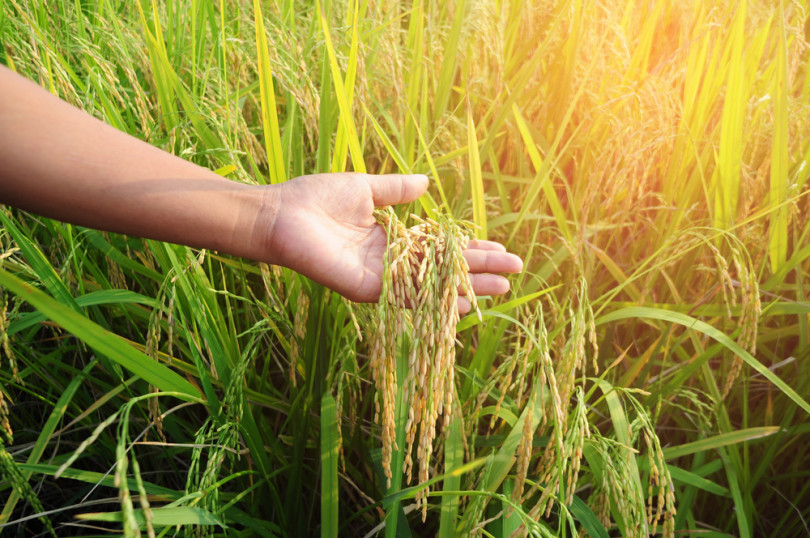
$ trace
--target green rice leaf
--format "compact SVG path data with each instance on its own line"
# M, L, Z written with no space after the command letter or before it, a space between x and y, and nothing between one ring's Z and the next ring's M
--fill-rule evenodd
M525 197L529 202L522 207L517 218L517 224L521 223L528 209L532 206L542 190L544 197L550 208L560 231L567 240L571 241L573 236L568 226L566 215L551 182L552 169L548 160L542 159L532 136L517 106L513 104L512 112L524 143L534 167L536 175Z
M270 172L270 183L277 184L287 180L282 149L280 132L272 73L272 69L269 57L268 47L260 1L254 0L253 4L256 33L256 39L262 115L262 124L264 132L265 143Z
M108 487L115 487L113 475L91 471L72 468L66 468L60 474L61 478L67 478L94 485L99 484ZM154 495L163 497L166 501L176 499L180 497L181 493L171 489L160 486L147 482L143 482L144 488L149 495ZM55 476L59 467L58 465L25 463L18 465L21 470L31 473L51 476Z
M734 466L730 463L729 458L724 448L720 448L720 454L723 461L726 472L726 476L729 483L729 487L734 504L734 514L738 524L739 536L742 538L748 538L752 536L749 520L752 515L745 509L746 505L743 492L740 483L740 478Z
M756 427L724 433L704 439L678 446L663 448L664 457L668 460L676 459L683 456L705 451L712 450L729 445L737 444L752 440L766 437L777 433L781 428L777 426L768 426L764 427Z
M359 7L356 0L351 3L351 10L348 16L351 18L351 39L345 79L343 84L349 109L352 108L354 89L358 60L358 47L359 43L357 27ZM351 134L345 122L339 122L338 127L338 131L335 138L335 146L331 171L338 172L345 170L348 156L348 146Z
M467 116L467 128L468 158L472 195L473 219L476 226L476 237L479 239L487 239L488 234L487 229L487 224L486 203L484 197L484 189L479 151L475 127L473 120L471 108L468 105Z
M91 361L82 371L83 375L74 377L67 386L54 407L46 423L40 432L26 461L27 465L37 464L47 448L50 439L67 410L68 405L84 380L84 376L96 365L96 361ZM0 517L0 522L9 521L15 507L21 496L16 489L12 489ZM23 469L21 465L18 465L26 481L30 479L33 471L29 469Z
M595 321L597 326L624 319L639 318L655 319L679 324L707 335L723 345L738 356L756 371L771 382L787 396L808 413L810 413L810 404L770 370L725 334L704 322L685 314L669 311L645 307L627 307L601 317Z
M670 464L667 466L673 480L704 490L715 495L726 496L730 494L729 489L703 477L695 473Z
M53 297L76 312L81 312L80 308L59 276L36 244L30 240L4 212L0 210L0 221L11 236L15 241L33 270Z
M75 299L77 305L82 308L90 306L124 304L140 304L155 307L155 299L127 290L108 289L96 291L80 296ZM11 335L43 321L48 317L41 312L26 312L20 314L17 318L10 323L6 334Z
M774 113L770 176L769 204L771 209L769 229L769 242L768 249L771 269L775 274L786 261L788 237L788 209L786 205L788 193L788 167L789 163L788 130L788 96L787 53L783 2L780 2L778 21L778 28L776 60L776 73L773 92Z
M558 289L562 285L555 285L536 292L525 295L508 301L489 309L482 309L480 319L475 315L471 314L466 316L460 320L456 327L456 331L459 332L480 324L484 320L494 317L498 317L498 314L503 314L519 306Z
M317 1L316 6L327 51L332 78L339 109L339 121L348 136L348 144L354 170L365 174L366 169L362 151L347 94L343 81L329 29L329 25L321 7L321 2Z
M462 0L455 3L453 8L455 12L451 29L448 35L447 40L444 46L444 52L440 71L436 85L436 92L433 104L433 114L434 120L438 120L446 110L449 101L450 93L456 73L458 69L458 55L459 45L466 9L467 0Z
M184 393L194 397L199 396L199 392L194 386L172 370L158 363L146 355L123 343L119 337L107 331L81 314L71 309L2 269L0 269L0 283L23 300L29 303L43 314L86 343L93 349L118 363L151 384L163 391Z
M322 538L337 536L339 516L339 492L338 473L339 439L337 427L337 412L335 399L329 394L325 394L321 401L321 534Z
M398 151L389 137L382 128L374 116L370 112L367 107L363 105L366 117L371 123L374 130L378 135L389 155L393 159L399 170L406 174L412 173L410 166L407 164L403 156ZM428 215L434 215L438 210L438 205L427 190L419 199L420 204ZM438 176L436 176L436 183L440 182Z
M602 524L587 504L578 496L574 495L572 504L568 508L579 523L581 524L587 535L593 538L608 538L609 534Z
M736 3L736 14L731 26L730 41L731 54L729 58L727 87L721 122L721 130L714 198L715 206L715 224L718 228L727 229L732 225L737 212L744 137L743 120L747 103L747 92L743 51L746 40L745 32L746 0Z
M187 506L180 507L160 507L151 509L151 523L156 527L187 525L202 525L206 526L215 525L225 528L228 526L213 514L202 508ZM80 520L87 521L123 522L124 518L123 513L119 512L93 513L78 514L74 517ZM135 512L135 519L140 527L145 527L146 521L142 510L138 509Z
M461 475L451 473L443 480L443 491L449 493L441 498L441 508L439 538L448 538L456 536L456 528L459 506L459 495L451 493L460 489L461 481ZM464 455L464 442L460 416L455 418L450 422L448 435L445 443L444 464L445 469L455 469L463 465Z

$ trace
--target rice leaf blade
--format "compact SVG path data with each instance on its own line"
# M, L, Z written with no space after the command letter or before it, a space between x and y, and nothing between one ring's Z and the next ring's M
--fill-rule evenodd
M460 475L451 473L443 482L443 490L449 494L441 498L441 510L439 534L439 538L450 538L456 535L456 527L459 505L459 495L451 493L460 489L461 481ZM450 421L449 430L445 446L444 468L452 470L462 465L464 456L463 435L460 416Z
M46 423L40 432L26 461L27 465L37 464L44 453L52 435L67 410L68 405L84 380L84 376L97 364L92 360L82 371L83 375L74 377L67 386L54 407ZM21 498L15 487L10 493L0 516L0 522L8 522L17 503ZM29 480L33 471L21 468L25 481Z
M773 93L774 113L774 127L771 156L769 204L771 209L769 229L769 257L772 272L776 273L786 261L788 236L788 209L786 205L788 193L788 166L789 160L787 107L788 103L787 50L784 23L784 3L780 1L776 59L776 74Z
M52 266L37 245L30 240L4 212L0 211L0 221L15 241L35 272L51 295L65 305L77 312L82 312L75 300Z
M572 514L582 526L588 536L596 538L608 538L608 532L590 508L578 495L574 495L572 504L569 507Z
M437 123L447 108L451 90L458 68L458 53L460 40L467 4L466 0L461 0L454 5L454 15L451 29L444 47L442 63L436 85L436 91L434 99L433 118Z
M325 394L321 401L321 534L322 538L337 536L339 516L338 508L339 500L338 465L339 440L337 426L337 412L335 399L329 394Z
M270 184L276 184L286 181L285 161L282 147L275 92L263 16L261 10L261 4L259 0L254 0L253 5L256 33L256 40L260 86L260 95L262 115L262 124L269 167Z
M468 158L470 178L472 194L473 217L476 228L475 232L478 239L486 240L488 236L487 223L486 202L484 196L484 189L478 143L476 135L476 131L471 109L468 105L467 114L467 128Z
M152 508L150 517L152 525L159 527L169 527L181 525L200 525L209 526L213 525L228 528L223 522L212 513L202 508L190 506L177 506L173 507L164 507ZM82 513L75 516L79 520L87 521L120 522L124 521L123 512L107 512L103 513ZM138 524L142 526L146 526L146 518L142 509L136 509L135 518Z
M323 12L320 0L316 2L317 14L321 24L321 28L327 51L330 69L339 109L339 121L347 135L349 151L355 171L365 173L366 169L362 151L345 87L330 34L329 25Z
M728 488L724 487L693 472L682 469L673 465L667 465L672 479L719 496L728 496L730 493Z
M20 280L3 269L0 269L0 283L28 303L83 341L98 352L113 360L151 384L164 391L184 393L197 398L200 394L193 385L173 371L127 345L122 345L119 337L105 330L82 315Z
M720 142L718 155L717 176L715 180L715 223L718 228L727 229L733 224L737 213L743 146L743 123L747 98L744 57L746 6L746 0L737 3L735 17L732 23L730 39L730 52L726 95L722 113Z
M763 427L755 427L724 433L682 445L664 448L663 451L666 459L670 460L699 452L716 449L727 446L746 442L752 440L767 437L780 431L780 427L776 426L765 426Z
M628 307L613 312L595 320L597 326L614 321L636 317L641 318L654 319L673 322L698 331L714 339L734 353L761 375L772 383L801 408L810 414L810 404L795 391L760 362L722 332L706 323L685 314L647 307Z

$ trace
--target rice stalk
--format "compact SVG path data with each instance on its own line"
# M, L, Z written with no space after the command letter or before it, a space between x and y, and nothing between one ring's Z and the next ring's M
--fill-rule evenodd
M0 437L0 475L4 477L8 482L14 492L21 498L27 502L36 513L41 513L45 511L36 493L31 485L17 465L13 458L6 449L3 437L10 441L11 439L11 429L4 424L2 427L4 435ZM56 537L57 535L53 526L50 520L47 516L41 516L39 519L46 527L48 531L52 536ZM5 416L3 416L3 410L4 402L0 401L0 415L5 423ZM0 390L0 400L2 400L2 390ZM7 522L0 520L0 524Z
M658 524L663 520L662 534L666 537L674 537L674 518L677 512L675 508L675 495L671 487L673 483L668 467L664 459L659 439L650 425L646 424L642 433L647 453L650 475L648 489L647 516L647 523L652 526L652 534L656 534Z
M561 350L561 355L553 363L548 349L542 349L539 358L550 393L549 401L552 431L551 436L553 441L548 444L538 463L536 472L545 486L538 501L531 512L536 518L543 514L549 518L555 496L564 504L570 504L582 456L582 443L590 434L584 409L584 396L581 387L575 385L575 375L585 367L585 347L586 331L589 324L586 317L587 305L586 292L587 288L583 282L580 288L577 310L569 306L570 322L570 334ZM577 404L570 416L567 407L573 393L577 394ZM547 339L542 333L546 328L541 328L540 343Z
M628 464L631 455L629 447L615 440L595 434L586 445L592 453L588 463L599 470L588 504L596 508L596 513L601 523L608 528L611 524L610 516L613 515L623 535L631 537L647 537L646 512L643 494L631 478L632 472Z
M11 371L12 377L15 381L21 382L19 375L16 359L10 344L10 339L8 333L8 326L10 321L7 317L8 307L8 299L5 294L4 290L0 289L0 303L2 303L2 307L0 307L0 348L5 356Z
M407 408L405 459L403 469L409 483L418 464L418 482L428 482L437 424L442 417L442 429L448 425L455 403L454 369L455 365L455 327L459 319L457 299L460 289L478 310L462 251L469 238L467 231L446 215L437 215L436 219L416 219L417 225L407 229L391 209L377 212L377 217L386 230L388 238L388 248L385 254L383 288L377 308L377 316L369 330L371 337L370 361L373 378L380 394L376 419L382 426L382 453L383 468L389 489L392 474L390 466L392 450L397 450L394 412L397 382L397 350L402 341L407 345L408 373L403 385L405 389L404 404ZM421 507L423 521L427 513L427 487L416 493L416 507ZM415 448L417 461L412 460Z
M158 353L160 345L161 333L161 327L166 309L166 286L172 281L166 278L163 285L160 290L160 297L158 303L158 307L153 309L149 317L145 347L145 354L151 357L153 360L158 361ZM158 435L164 443L166 438L163 428L163 420L158 398L150 398L147 403L150 421L154 424ZM167 322L168 328L168 334L167 338L169 345L167 354L170 362L172 357L171 349L172 331L173 321L171 311L173 304L173 296L168 303L169 317ZM150 385L150 393L154 394L161 390L157 387Z
M304 343L306 335L306 323L308 315L310 302L309 296L305 292L304 286L301 286L299 290L294 317L293 332L290 339L290 358L289 377L290 383L294 388L297 384L297 367L298 361L301 357L301 347Z
M136 483L136 487L139 494L139 501L145 522L147 534L148 538L155 538L156 536L153 521L154 517L142 479L139 465L133 453L132 460L133 475Z
M221 402L223 411L220 416L207 420L195 435L195 448L192 454L186 485L186 495L195 492L207 492L202 497L200 505L209 512L215 513L220 502L220 489L216 487L224 468L232 468L240 454L240 436L246 435L243 423L245 374L251 363L253 357L246 353L237 360L230 372L230 378ZM194 530L194 535L214 535L215 528L203 525ZM204 470L201 464L202 452L207 447ZM189 536L192 531L187 529L186 532Z
M0 384L0 433L2 433L2 438L5 438L6 442L12 443L13 439L13 431L9 420L10 414L8 405L4 394L5 390L2 384Z

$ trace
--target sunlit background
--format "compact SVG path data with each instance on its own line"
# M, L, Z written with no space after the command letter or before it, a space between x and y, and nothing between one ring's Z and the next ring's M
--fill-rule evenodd
M405 482L402 448L395 450L391 489L383 478L367 341L360 341L352 315L362 326L374 314L285 269L259 265L209 252L91 231L3 208L0 385L0 457L3 536L92 535L124 530L126 535L351 536L638 536L700 532L702 536L802 536L810 532L810 460L805 449L810 437L809 233L810 14L806 0L652 2L475 0L409 2L329 1L53 2L6 0L0 9L0 61L66 100L128 133L243 183L276 183L305 173L351 170L426 173L432 181L427 195L398 214L442 212L474 223L477 236L500 241L526 261L506 298L482 298L483 322L469 316L458 324L454 418L437 433L425 520L413 501L424 484ZM157 394L186 385L152 386L128 371L129 361L165 370L192 384L204 403L187 404L188 396ZM33 307L20 297L18 278L46 297ZM63 330L72 312L80 312L79 329ZM125 350L97 352L105 337ZM52 477L78 449L78 459Z

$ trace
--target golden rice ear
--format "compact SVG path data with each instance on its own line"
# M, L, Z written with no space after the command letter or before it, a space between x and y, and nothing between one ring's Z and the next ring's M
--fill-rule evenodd
M468 267L462 253L469 238L466 230L449 217L439 216L436 220L415 218L418 225L407 228L390 208L376 212L378 220L385 228L388 238L381 297L369 331L372 336L371 368L378 393L378 418L382 427L382 441L383 469L389 489L392 475L391 458L396 446L395 402L399 390L404 390L404 403L409 411L405 427L405 451L402 471L410 483L415 465L412 454L416 444L419 483L427 483L439 418L446 427L455 404L454 378L456 325L459 319L458 304L459 287L468 295L474 308L478 310L468 272ZM428 489L424 487L416 495L417 506L421 506L423 521L426 517ZM397 363L404 360L408 362L406 380L397 380Z

